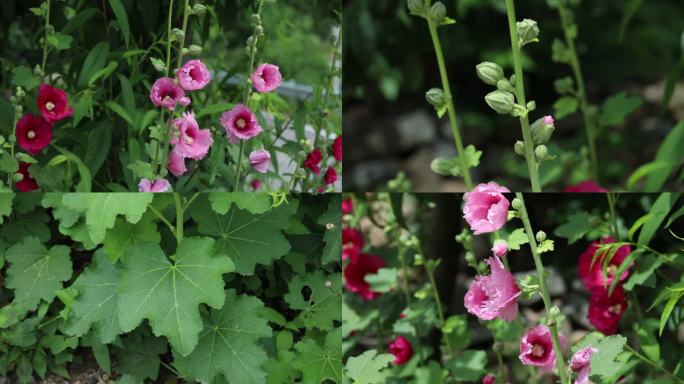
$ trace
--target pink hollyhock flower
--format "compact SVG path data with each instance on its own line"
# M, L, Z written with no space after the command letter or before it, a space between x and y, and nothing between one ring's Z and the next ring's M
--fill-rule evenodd
M139 184L139 192L148 192L157 193L166 192L170 189L170 184L167 180L163 179L158 179L154 181L151 181L147 179L142 179Z
M375 274L381 268L385 266L384 260L380 257L373 255L361 253L352 260L345 268L343 273L345 278L345 286L350 291L356 293L366 300L371 300L381 295L381 293L372 291L370 285L365 280L366 275L371 274Z
M486 276L476 276L464 297L464 304L469 313L473 314L484 320L492 320L499 317L507 321L514 320L518 312L518 307L516 299L520 296L521 292L517 285L514 277L510 272L506 271L500 259L496 257L490 257L487 261L491 269L491 274Z
M396 365L400 365L404 364L410 360L412 356L413 352L412 347L408 339L403 336L397 336L389 345L389 353L395 355L395 360L392 362Z
M631 249L629 245L620 246L614 254L608 265L606 272L606 278L604 281L603 272L603 264L606 257L610 255L613 249L607 249L601 252L596 258L592 266L592 261L601 244L609 244L617 242L611 237L607 237L599 241L594 241L589 246L579 257L578 266L579 264L579 274L582 281L586 288L592 292L597 289L604 290L608 288L616 277L617 272L620 266L630 253ZM623 281L629 276L629 267L619 277L619 281Z
M269 152L263 149L261 149L252 152L249 157L250 164L257 172L261 173L265 173L267 172L271 157Z
M337 180L337 173L334 167L328 167L324 175L325 183L326 185L330 185L336 182Z
M211 75L206 66L201 60L190 60L183 65L177 72L177 78L180 85L184 90L190 91L203 89L211 80Z
M492 250L493 254L498 257L505 257L508 251L508 243L504 240L497 240L491 250Z
M491 375L485 375L482 380L482 384L495 384L496 379L495 376Z
M322 154L320 149L316 149L307 155L302 167L310 169L315 175L320 175L320 167L319 165L322 160Z
M595 348L588 346L579 350L572 356L570 366L572 370L577 372L577 376L574 384L590 384L589 377L591 372L591 368L590 363L592 354L599 351Z
M262 64L256 68L251 77L255 88L258 92L263 93L271 92L272 91L279 87L282 81L282 76L279 70L279 67L271 64Z
M18 143L21 148L33 156L49 145L52 139L52 125L42 117L27 113L17 122L16 129L16 134Z
M179 155L197 160L204 158L213 142L210 129L200 129L196 121L193 113L185 112L182 117L172 121L171 125L177 128L177 132L173 134L170 143L175 146L174 151L178 153Z
M334 141L332 145L332 150L334 158L338 161L342 161L343 157L342 148L343 150L342 141L342 136L338 136Z
M28 169L32 164L25 162L20 162L18 171L15 173L22 176L22 180L15 182L15 185L18 190L22 192L30 192L38 189L39 187L36 181L30 174Z
M231 143L235 143L238 140L247 140L259 134L262 130L253 112L243 104L239 104L229 111L223 112L220 119L221 124L225 129Z
M581 182L574 185L568 186L562 191L565 192L588 193L594 192L597 193L608 192L608 190L601 187L595 182L591 180L586 180Z
M49 123L56 122L72 115L74 110L69 106L66 92L58 88L53 87L47 84L40 84L37 102L37 105L44 119Z
M556 356L553 345L550 329L545 325L539 325L529 330L523 337L520 344L520 353L519 358L523 364L542 367L547 372L552 371L556 363ZM565 348L566 342L565 337L559 333L561 348Z
M588 320L596 329L606 335L611 335L616 333L619 321L626 310L628 305L622 286L618 285L609 296L607 291L599 290L592 292L590 299L588 313Z
M465 194L464 197L465 202L463 212L466 220L476 235L484 233L494 232L502 227L508 221L508 214L509 202L503 194L510 191L494 182L477 185L474 190Z
M351 260L355 259L362 250L364 246L364 240L362 232L356 229L350 228L343 228L342 233L342 260Z
M184 157L180 154L174 149L170 153L168 159L168 169L174 176L179 177L183 175L187 170Z
M167 77L163 77L156 80L151 89L150 98L155 106L168 108L171 112L174 110L177 104L181 104L182 106L186 106L190 104L190 100L185 94L182 88L175 83L174 79Z
M342 200L342 212L344 215L353 213L353 201L351 197Z
M255 191L259 190L261 186L261 181L258 179L254 179L251 183L252 190Z

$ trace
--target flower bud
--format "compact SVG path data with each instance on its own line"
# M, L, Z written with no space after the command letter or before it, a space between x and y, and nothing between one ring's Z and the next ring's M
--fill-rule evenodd
M206 7L202 4L195 4L192 9L192 12L197 15L201 16L202 15L206 12Z
M17 172L12 175L12 180L16 183L17 183L21 182L24 178L23 174Z
M412 14L421 15L425 14L424 13L424 7L425 5L423 0L408 0L407 4L409 9Z
M524 144L522 141L518 140L514 145L514 152L519 155L523 156L525 155L525 151Z
M252 14L250 18L250 22L252 27L260 26L261 24L261 19L259 14Z
M542 144L542 145L537 146L535 149L535 156L540 162L548 158L548 150L546 146Z
M506 79L502 79L498 81L496 85L498 90L507 92L512 93L516 92L514 88Z
M503 79L503 70L498 64L491 62L482 62L476 66L476 71L478 76L481 80L487 84L492 85L497 85L499 80Z
M426 92L426 100L437 109L441 108L446 104L446 99L444 93L441 89L437 88L433 88Z
M255 32L257 36L262 36L264 33L264 28L262 26L258 26L255 28Z
M526 105L526 109L529 111L534 111L536 108L536 101L529 101Z
M543 242L546 238L546 236L545 232L540 230L536 233L535 238L539 243Z
M202 47L194 44L192 44L186 49L188 49L188 53L194 55L199 55L202 51Z
M171 32L171 34L174 38L179 39L184 37L185 35L184 31L181 29L177 28L173 28Z
M521 47L529 43L534 42L538 42L538 36L540 31L536 21L529 19L523 19L525 20L516 23L517 29L517 33L520 40L519 43Z
M503 91L494 91L485 96L485 99L488 105L498 113L501 114L509 114L513 111L515 102L513 94Z
M554 124L554 120L552 116L547 116L537 120L530 126L532 138L535 144L543 144L548 142L552 135L555 129Z
M312 151L313 151L313 147L312 143L309 140L303 139L299 143L303 150L308 153Z
M523 207L523 204L521 200L517 198L514 198L512 202L511 201L511 205L514 209L519 210Z
M437 2L433 4L430 10L430 18L438 25L439 25L443 22L446 17L446 8L444 4L440 1L437 1Z
M250 48L254 47L256 42L256 40L254 36L249 36L246 41L246 46Z

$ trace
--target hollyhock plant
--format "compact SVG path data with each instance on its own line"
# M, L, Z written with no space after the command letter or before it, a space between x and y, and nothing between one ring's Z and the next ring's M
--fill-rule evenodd
M334 158L338 161L342 161L343 157L343 152L342 154L343 149L342 142L342 136L338 136L334 141L332 145L332 151Z
M201 60L189 60L177 71L177 78L180 85L185 91L191 91L203 89L211 80L211 75L206 66Z
M516 283L515 277L505 269L503 264L498 257L490 257L487 261L491 269L491 274L487 276L476 276L464 297L464 304L468 312L478 317L483 320L492 320L496 318L501 318L507 321L512 321L517 317L518 309L517 298L520 296L521 292Z
M190 105L190 100L185 94L182 88L175 83L174 79L167 77L163 77L156 80L153 85L150 92L150 98L154 105L158 107L164 107L171 111L175 110L177 104L184 106Z
M325 184L328 185L334 184L337 180L337 173L334 167L328 167L324 175Z
M228 136L231 140L245 140L250 139L258 135L262 130L255 115L248 107L243 104L238 104L229 111L223 112L220 119L221 124L224 128Z
M251 183L252 190L254 191L258 191L261 187L262 181L258 179L254 179Z
M508 252L508 243L504 240L497 240L491 250L494 255L498 257L505 257Z
M265 63L258 66L254 71L251 77L253 83L256 90L261 93L267 93L272 91L279 87L282 81L282 76L279 70L279 67L274 65Z
M381 295L381 293L372 291L369 283L365 282L365 277L370 274L375 274L381 268L385 266L385 262L381 257L364 253L360 253L357 257L353 258L349 264L345 267L344 271L345 285L348 290L357 294L366 300L372 300Z
M601 187L595 182L591 180L586 180L576 184L568 186L563 189L563 192L586 193L599 193L608 192L608 190Z
M622 286L618 285L609 296L608 291L600 290L593 291L589 301L588 320L597 330L606 335L611 335L616 333L619 322L628 305Z
M538 325L527 332L522 338L520 344L520 353L519 358L522 363L526 365L531 365L540 367L548 372L552 371L556 363L556 355L553 345L551 333L549 329L546 325ZM565 348L566 342L565 337L561 334L559 334L561 349Z
M57 122L73 114L73 109L69 105L66 92L58 88L45 84L41 84L38 92L37 105L44 119L49 123Z
M395 356L393 363L396 365L400 365L404 364L410 360L413 354L413 350L411 344L408 339L403 336L397 336L389 345L389 353Z
M342 212L344 215L349 214L351 214L353 211L353 202L352 198L347 198L342 200Z
M580 255L578 263L579 267L579 274L584 286L592 292L597 289L604 290L610 286L616 277L617 272L620 266L630 253L631 249L629 245L620 246L615 252L606 269L606 277L604 280L603 265L606 257L612 253L612 249L606 249L597 256L595 262L593 259L601 244L609 244L617 242L611 237L607 237L599 241L595 241ZM629 276L629 267L619 277L619 281L623 281Z
M175 150L172 150L169 155L167 168L174 176L179 177L183 175L187 170L185 163L185 158L179 153Z
M31 164L26 162L19 162L19 168L16 174L21 176L21 180L15 182L15 185L18 190L22 192L30 192L38 189L39 186L34 178L30 175L29 170Z
M49 145L52 139L52 125L43 118L29 113L24 115L17 123L16 128L16 133L18 146L33 156Z
M508 210L510 203L502 193L510 192L506 187L500 186L494 182L484 184L478 185L473 191L469 192L464 195L465 204L463 209L464 217L476 235L484 233L494 232L502 227L508 221Z
M170 188L170 184L167 180L163 179L158 179L154 181L150 181L149 179L142 179L139 184L139 192L149 192L156 193L167 192Z
M210 129L200 129L193 113L185 112L182 117L174 120L170 124L177 129L169 143L175 146L174 151L181 156L197 160L204 158L213 142Z
M320 149L316 149L309 153L303 163L303 167L308 169L312 171L316 175L320 175L320 163L322 160L322 154Z
M598 349L594 348L590 346L588 346L579 350L572 356L571 360L570 367L573 371L577 372L577 376L573 384L590 384L589 377L591 372L591 368L590 363L592 354L598 352Z
M364 244L364 238L362 232L356 229L350 228L342 228L342 260L352 260L362 251Z
M265 173L267 172L271 157L269 152L263 149L261 149L252 152L249 157L250 164L257 172L261 173Z

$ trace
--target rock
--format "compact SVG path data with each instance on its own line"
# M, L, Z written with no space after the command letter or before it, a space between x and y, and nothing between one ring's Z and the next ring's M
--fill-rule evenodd
M401 116L396 121L396 130L398 137L399 150L408 150L426 144L431 144L436 137L436 130L434 122L431 116L425 110L420 109Z

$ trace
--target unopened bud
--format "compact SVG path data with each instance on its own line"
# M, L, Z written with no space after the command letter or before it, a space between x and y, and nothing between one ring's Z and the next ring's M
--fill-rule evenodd
M482 62L476 66L476 71L478 76L481 80L487 84L492 85L497 85L499 80L503 79L503 70L498 64L491 62Z
M260 26L261 24L261 19L259 14L252 14L250 18L250 22L252 27Z
M546 116L535 121L530 127L532 138L535 144L542 144L547 143L550 139L555 129L553 116Z
M436 88L431 88L426 94L426 100L437 109L441 108L445 105L446 101L445 95L442 89Z
M514 145L514 152L519 155L523 156L525 155L525 151L524 144L522 141L518 140Z
M543 144L538 146L535 149L535 156L539 162L547 159L548 155L548 148L544 145Z
M536 101L529 101L526 105L527 110L530 111L534 111L536 108Z
M514 101L514 97L512 93L497 90L497 91L492 92L485 96L485 100L490 107L500 114L509 114L513 111L515 102Z
M188 53L194 55L199 55L202 51L202 47L194 44L192 44L186 49L188 49Z
M192 12L197 15L201 16L202 15L206 12L206 7L202 4L195 4L192 9Z
M21 182L24 178L23 174L17 172L12 175L12 180L16 183Z
M506 79L502 79L498 81L496 85L498 90L507 92L512 93L516 92L514 88Z
M514 198L511 204L511 205L514 209L518 210L522 209L523 205L522 201L520 199L516 198Z
M424 5L425 5L423 0L408 0L408 7L411 13L413 14L420 15L424 15Z
M539 243L543 242L546 238L546 235L544 231L538 231L535 236L535 238Z
M184 31L181 29L177 28L173 28L171 32L172 36L176 37L177 38L183 38L185 35Z
M264 28L262 26L258 26L255 28L255 32L257 36L262 36L264 33Z
M437 1L437 2L433 4L430 10L430 18L438 25L439 25L443 22L446 17L446 8L444 4L440 1Z
M536 21L529 19L523 19L525 20L516 23L517 29L517 33L520 40L520 46L523 46L529 43L534 42L538 42L538 36L540 31Z

